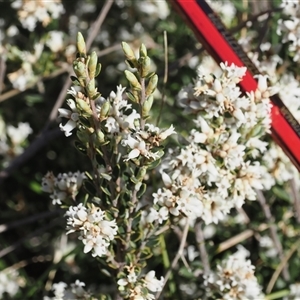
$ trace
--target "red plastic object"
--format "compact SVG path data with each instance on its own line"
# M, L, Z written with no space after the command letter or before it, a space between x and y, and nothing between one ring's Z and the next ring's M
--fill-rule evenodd
M246 74L240 84L241 88L245 91L251 91L256 89L257 83L253 76L260 73L237 42L234 37L230 34L217 15L204 0L170 0L170 2L184 18L191 27L204 47L218 63L227 61L229 65L233 63L239 67L246 66L247 70ZM272 111L272 137L282 148L300 172L300 125L280 99L278 95L275 95L270 98L273 104Z

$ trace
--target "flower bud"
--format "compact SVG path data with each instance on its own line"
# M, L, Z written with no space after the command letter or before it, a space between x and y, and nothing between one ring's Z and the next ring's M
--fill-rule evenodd
M147 56L147 50L144 44L141 44L139 51L140 57L146 58Z
M86 53L86 45L83 37L81 33L79 32L78 31L77 38L77 48L80 55L84 55L85 57Z
M85 100L78 98L76 98L76 105L81 112L83 112L83 114L87 116L91 116L92 115L92 111L89 105Z
M138 80L135 75L131 72L127 70L124 71L126 77L130 84L133 89L137 90L141 90L141 86Z
M144 119L148 117L153 103L153 95L150 95L145 101L143 104L142 109L142 116Z
M140 168L136 177L136 179L140 182L142 182L147 172L147 168L148 167L144 166Z
M144 78L149 74L150 70L151 61L149 57L142 57L138 59L139 67L140 75L143 79Z
M136 61L136 58L133 51L130 46L126 42L122 42L122 48L124 53L127 60L131 62L132 61Z
M95 79L93 79L95 78L91 79L88 83L86 88L88 93L89 97L93 97L97 91L97 89L95 87Z
M100 121L104 120L105 119L106 119L110 109L110 103L109 101L105 101L101 107L100 117Z
M94 50L91 54L88 65L89 76L91 79L96 77L95 76L97 67L98 58L97 55L95 51Z
M156 74L152 76L149 81L148 85L146 89L146 96L148 96L154 93L155 90L157 86L158 81L158 77Z
M86 67L84 63L80 61L76 60L73 63L73 68L75 73L78 78L86 78Z
M104 133L100 130L97 130L96 134L97 138L97 142L101 145L105 144L105 137Z

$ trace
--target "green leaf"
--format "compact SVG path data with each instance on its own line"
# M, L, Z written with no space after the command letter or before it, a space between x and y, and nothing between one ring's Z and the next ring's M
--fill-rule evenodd
M80 86L80 82L79 82L77 77L74 76L70 76L71 79L73 84L77 86Z
M120 165L118 164L115 166L114 167L112 171L112 175L114 179L117 179L120 175Z
M152 162L148 165L148 170L155 169L159 164L160 166L161 160L162 159L157 159L159 160L156 160Z
M279 198L288 202L290 202L290 197L288 193L282 188L278 186L274 186L272 189L272 192Z
M137 197L140 198L145 192L147 187L148 186L144 183L143 182L138 192L137 193Z
M111 181L112 179L112 178L109 174L105 173L100 173L101 177L108 181Z
M87 153L87 147L78 141L75 141L74 144L77 150L86 155Z
M102 67L100 63L98 63L96 68L95 77L96 77L100 74L101 70Z
M83 183L83 185L86 191L92 196L96 195L96 191L95 187L91 181L87 180L86 179Z
M102 186L100 187L101 189L106 195L111 196L111 194L109 190L105 187Z

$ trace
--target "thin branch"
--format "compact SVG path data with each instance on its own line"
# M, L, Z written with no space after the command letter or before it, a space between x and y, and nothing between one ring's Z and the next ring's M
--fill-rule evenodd
M210 273L210 268L209 257L207 251L206 251L204 234L202 228L202 222L198 222L195 226L195 233L197 244L198 249L200 253L201 260L203 264L204 274L206 275Z
M180 245L176 255L173 260L170 268L167 272L164 279L164 283L161 291L157 293L155 299L159 299L160 296L163 290L163 289L171 275L173 270L176 266L178 262L178 261L183 254L185 245L186 243L189 227L189 220L190 219L186 218L186 223L184 228Z
M29 217L6 224L4 224L0 225L0 233L2 233L10 230L17 227L32 223L40 219L44 219L48 217L52 217L61 213L61 210L57 210L53 211L48 211L30 216Z
M280 259L283 260L284 256L282 245L278 236L277 232L277 228L275 224L274 223L274 219L271 213L269 205L267 203L265 198L263 194L260 190L256 190L258 201L260 204L263 210L265 216L267 220L270 225L269 230L270 228L270 234L272 239L274 243L274 245L278 253ZM282 274L284 279L287 281L291 278L290 277L287 265L284 265L282 269Z
M267 294L271 293L276 281L278 278L280 274L286 266L288 261L294 253L296 251L297 251L300 245L300 240L298 240L290 249L286 255L287 256L283 257L281 262L278 266L276 270L273 274L271 279L267 287L266 292Z
M40 80L45 81L56 77L69 71L70 68L68 67L63 66L63 67L54 71L49 75L42 77L38 77L35 81L31 83L26 85L25 89L21 91L17 89L12 89L5 93L1 95L0 96L0 102L2 102L8 99L24 92L29 89L34 87Z
M1 56L0 59L0 96L4 87L4 78L6 70L6 65L5 60L3 56Z
M300 197L296 184L295 180L294 178L290 180L291 192L291 193L293 197L293 203L295 211L296 217L297 224L298 223L300 223Z
M7 247L0 251L0 258L1 258L13 251L22 245L24 242L33 237L38 236L42 233L49 230L51 228L57 225L57 220L53 220L45 226L38 229L32 232L26 236L20 239L15 243Z
M160 119L165 101L166 101L166 96L165 92L166 86L168 79L168 45L167 34L165 30L164 33L164 61L165 63L164 72L163 87L162 96L160 110L157 118L156 125L157 126L159 125Z

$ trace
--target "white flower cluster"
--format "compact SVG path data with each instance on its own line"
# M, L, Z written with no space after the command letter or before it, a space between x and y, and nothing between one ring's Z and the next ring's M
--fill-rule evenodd
M194 121L195 127L191 131L187 139L188 145L172 153L162 167L164 187L153 194L155 204L159 205L158 212L161 220L166 220L170 214L177 216L181 214L192 220L202 218L206 224L217 223L235 206L240 207L246 199L255 201L256 197L255 189L263 189L261 178L262 174L266 172L266 168L257 160L266 150L267 143L260 139L262 135L269 131L271 121L270 116L271 105L268 97L275 92L267 86L266 76L259 76L257 90L249 93L245 96L241 96L241 91L237 85L247 69L237 67L233 65L221 64L223 72L219 78L204 74L200 69L199 76L194 85L182 90L178 99L185 112L197 115ZM154 215L152 210L150 214Z
M255 300L264 299L264 295L262 294L260 285L258 284L257 279L254 274L255 267L251 263L251 261L246 259L250 254L246 249L240 246L237 252L231 255L217 266L217 271L216 271L204 276L204 284L206 288L206 292L211 295L218 296L223 296L221 299L228 300Z
M67 234L78 231L81 233L79 239L83 241L84 247L84 253L92 252L93 257L99 256L100 257L104 256L108 254L108 248L115 235L117 234L118 227L115 220L111 220L111 221L107 218L106 213L99 208L92 205L88 208L84 207L81 202L78 206L70 206L66 213L67 221Z
M294 178L296 179L299 178L299 173L295 167L288 158L280 147L274 143L270 143L270 147L264 154L262 159L263 163L267 168L268 172L264 174L263 179L262 177L263 182L267 181L269 182L273 181L273 184L271 186L275 184L275 181L280 184L283 184L288 181Z
M51 194L50 199L51 197L53 205L61 205L63 201L67 199L71 199L75 200L77 194L82 185L83 181L86 177L84 173L77 172L73 173L72 172L66 173L59 173L56 178L53 173L49 172L43 177L42 182L42 189L43 191Z
M280 79L278 84L279 84L280 91L279 89L279 95L294 117L300 122L300 87L299 80L296 79L294 75L290 73L285 73Z
M9 50L13 55L14 60L21 60L21 67L17 70L13 72L8 74L8 77L14 88L22 91L26 89L27 85L37 81L37 76L34 72L33 67L38 61L42 54L44 47L43 42L39 42L34 45L34 51L33 53L26 51L22 51L13 45Z
M262 249L263 252L266 257L273 258L277 256L278 254L278 252L275 246L273 241L268 235L260 237L259 241L259 245Z
M33 1L21 0L17 0L12 2L11 6L15 9L18 10L18 14L19 20L24 28L30 31L34 31L37 23L40 21L45 28L53 19L59 19L60 15L64 13L64 8L60 0L53 0L49 1L45 0Z
M151 300L155 299L154 293L159 292L162 290L164 283L164 279L162 276L159 281L155 276L155 271L149 271L145 276L140 276L136 272L135 268L132 266L126 268L128 274L124 277L118 280L117 285L118 283L118 288L122 293L126 294L126 299L143 300Z
M295 1L283 0L281 6L283 8L283 12L286 14L289 19L279 19L278 22L277 34L282 36L282 43L289 42L289 50L293 56L293 61L300 61L300 9L299 11L300 6L299 1Z
M85 285L85 283L78 280L76 280L74 284L73 282L68 289L68 285L64 282L54 283L52 287L52 292L53 290L54 297L52 297L44 296L43 300L63 300L78 299L82 299L82 300L86 299L90 299L90 296L88 292L84 289Z
M12 158L19 155L25 151L23 147L28 135L32 133L32 129L27 122L23 123L23 122L18 123L17 127L10 125L5 125L4 121L0 117L0 154L3 158L3 165L6 166Z
M12 270L6 269L8 270L1 271L0 274L0 298L2 299L6 299L7 293L11 298L14 297L16 295L19 289L19 285L18 283L19 279L19 275L17 271L16 270Z
M209 4L212 8L220 17L226 26L230 26L233 20L236 15L236 9L234 5L231 1L209 1Z
M109 111L106 118L104 127L108 135L112 137L115 141L121 140L121 145L129 149L129 153L125 158L125 160L130 160L142 156L150 160L154 160L160 157L157 151L153 152L153 148L157 147L170 135L175 133L174 128L172 125L167 129L163 130L150 124L145 124L145 128L143 131L139 126L140 115L136 110L132 108L132 104L129 104L127 100L122 98L125 88L120 85L117 88L117 92L111 92L107 100L102 97L96 100L96 108L99 120L100 122L102 108L109 102L110 106ZM71 99L67 99L67 103L72 110L61 108L59 110L59 117L63 117L69 119L65 125L60 124L60 129L68 136L72 135L72 130L81 126L79 119L80 113L76 105L75 100ZM78 92L73 88L67 92L75 99L80 99L86 100L81 92Z
M300 300L300 282L296 282L296 283L290 285L290 292L289 296L284 298L284 300Z

